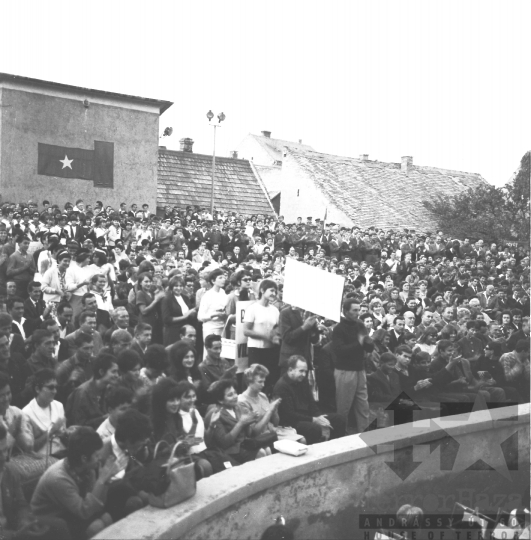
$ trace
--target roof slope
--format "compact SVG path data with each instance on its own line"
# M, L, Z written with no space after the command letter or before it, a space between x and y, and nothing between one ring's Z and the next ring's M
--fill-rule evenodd
M172 205L182 206L193 205L209 208L210 204L212 172L212 156L189 152L175 151L159 148L157 192L157 206ZM214 207L221 210L240 213L245 215L256 214L274 215L273 209L267 195L253 172L248 160L216 157L216 176L214 190Z
M422 203L429 197L439 194L444 195L451 195L486 182L479 174L448 170L432 167L411 165L407 174L401 170L401 164L366 160L319 153L314 151L302 151L287 147L287 152L313 182L327 200L351 218L354 224L362 227L373 226L386 228L393 227L405 227L425 231L436 229L436 221Z
M153 105L159 108L160 115L163 113L174 103L169 101L150 98L146 98L137 96L95 89L91 89L67 84L26 77L22 76L4 73L0 73L0 83L5 82L21 83L23 85L34 85L43 88L48 88L70 92L80 92L90 96L110 97L135 102L141 104L146 104Z
M286 146L298 150L314 150L311 146L296 142L277 139L260 135L249 134L249 137L254 139L271 157L272 160L277 161L282 161L284 152L283 148Z

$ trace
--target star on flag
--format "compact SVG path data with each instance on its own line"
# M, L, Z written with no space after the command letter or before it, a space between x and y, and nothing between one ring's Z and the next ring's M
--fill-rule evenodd
M71 169L72 169L72 165L71 165L74 160L72 159L69 160L67 155L65 153L65 157L63 160L59 160L63 165L62 169L66 168L67 167Z

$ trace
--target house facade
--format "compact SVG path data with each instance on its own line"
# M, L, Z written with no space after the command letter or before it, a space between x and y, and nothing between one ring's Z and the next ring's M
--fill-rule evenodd
M400 163L389 163L371 160L365 155L355 158L325 154L309 150L297 150L286 146L280 177L282 188L280 212L287 222L293 222L297 217L311 217L323 219L326 214L327 221L350 227L354 226L365 227L374 226L386 229L413 229L426 232L436 230L436 221L423 204L427 197L438 195L453 195L461 191L473 188L486 182L479 174L448 170L433 167L413 165L413 157L404 156Z
M92 202L99 200L116 208L121 203L148 203L153 209L156 202L159 122L160 115L171 106L172 102L114 93L0 73L0 192L4 201L49 200L60 205L80 199Z

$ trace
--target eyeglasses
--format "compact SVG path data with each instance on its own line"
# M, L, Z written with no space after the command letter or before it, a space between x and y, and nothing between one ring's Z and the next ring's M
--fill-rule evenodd
M58 386L57 384L53 384L49 385L44 385L45 388L49 388L47 389L54 391L52 390L57 390Z

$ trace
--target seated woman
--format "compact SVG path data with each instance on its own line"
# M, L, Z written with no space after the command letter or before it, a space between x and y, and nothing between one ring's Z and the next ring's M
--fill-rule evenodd
M236 461L241 464L268 455L264 448L250 448L243 442L251 437L250 426L258 421L259 417L257 413L245 411L238 403L238 396L232 381L223 379L218 381L212 392L218 408L210 417L209 428L209 443L215 448L223 450Z
M205 396L207 389L207 383L198 367L199 363L196 360L196 352L194 347L187 341L179 341L168 349L169 363L169 375L175 382L186 381L190 382L196 389L198 399L201 403L205 402Z
M183 278L179 276L175 276L170 279L166 295L161 302L161 309L162 319L164 326L163 330L164 342L164 346L168 346L178 341L181 338L179 332L181 327L193 319L197 313L197 309L192 307L191 302L188 297L183 294L185 284Z
M7 429L7 450L12 468L14 468L20 476L22 480L23 488L34 485L33 482L46 469L46 460L34 453L34 438L32 426L30 421L26 414L18 408L10 405L12 395L10 387L10 377L6 374L0 371L0 423Z
M374 332L372 338L374 342L374 348L372 352L366 354L366 369L369 374L375 371L379 368L379 362L380 356L386 352L390 352L388 346L390 341L390 337L389 332L381 328Z
M141 392L144 388L150 386L140 377L140 373L142 366L142 360L138 352L131 349L126 349L117 354L116 361L119 369L120 377L119 384L130 389L134 392Z
M418 340L415 349L425 352L432 356L435 352L437 340L437 335L438 333L436 328L430 325L423 333Z
M210 464L211 472L216 473L226 469L227 467L226 463L229 462L233 465L239 465L228 454L219 449L207 448L206 444L204 440L205 434L205 429L203 420L200 414L196 408L196 391L194 386L186 381L181 381L178 385L176 397L180 400L180 405L179 412L181 416L182 424L182 431L184 439L193 443L190 449L197 467L198 460L205 460Z
M207 448L204 442L204 425L201 415L192 407L195 403L195 389L193 385L185 381L177 384L172 378L164 378L152 387L151 417L155 443L164 440L171 444L179 440L188 440L191 454L197 455L194 460L197 480L213 473L213 468L209 461L199 455ZM183 415L179 414L183 395L188 394L191 389L194 393L188 397L184 406L187 411L183 411Z
M103 446L102 440L92 428L82 426L75 429L68 439L67 457L53 464L40 479L31 500L31 510L37 516L58 517L67 522L73 538L89 538L113 522L110 516L103 511L107 496L109 482L120 470L118 463L114 456L109 456L104 465L100 467L99 452Z
M144 366L140 371L140 378L146 387L151 387L162 378L164 378L169 366L168 359L168 354L164 346L157 344L152 344L147 347L144 356Z
M37 455L56 461L54 458L50 458L53 454L64 451L64 447L58 436L64 432L66 422L63 405L58 401L54 400L57 392L57 379L54 371L48 368L44 368L36 372L33 377L33 385L36 397L21 411L26 414L30 421L33 432L34 440L34 445L33 450Z
M281 401L280 397L270 403L267 397L261 390L264 388L266 377L270 374L266 367L259 364L253 364L244 371L244 378L248 385L246 390L238 396L238 402L244 411L258 414L258 421L249 428L252 436L258 435L269 432L276 434L279 440L284 439L294 440L305 443L304 437L298 435L295 429L291 427L279 427L279 422L278 407ZM266 452L270 454L270 448L266 446Z

